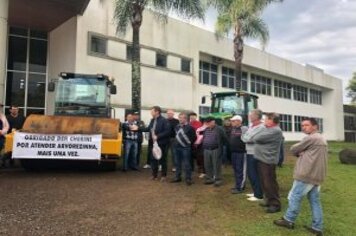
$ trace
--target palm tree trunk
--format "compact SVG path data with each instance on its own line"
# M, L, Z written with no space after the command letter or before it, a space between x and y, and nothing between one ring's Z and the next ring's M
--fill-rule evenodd
M235 67L236 85L236 90L240 91L241 90L242 72L242 68L243 50L243 42L242 38L238 37L239 38L234 39L234 49Z
M140 56L140 29L142 22L142 15L143 9L144 8L137 4L134 7L135 10L132 16L131 22L133 31L132 46L132 63L131 74L132 80L131 84L132 90L132 97L131 99L132 109L140 113L141 113L141 79Z

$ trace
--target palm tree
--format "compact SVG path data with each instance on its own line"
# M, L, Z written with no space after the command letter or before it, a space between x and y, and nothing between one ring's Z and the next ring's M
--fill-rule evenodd
M169 12L173 12L187 19L195 18L204 19L204 10L200 0L115 0L114 20L117 22L117 32L126 33L126 30L130 22L133 31L132 40L132 66L131 70L132 80L132 109L139 111L141 111L141 81L140 58L140 29L143 19L143 11L148 7L153 9L154 13L158 15L158 19L166 19Z
M241 90L242 64L244 45L244 39L247 38L257 39L261 42L263 49L268 42L269 36L268 28L264 21L262 20L261 15L266 6L272 2L280 2L283 0L211 0L207 2L218 10L218 16L215 28L215 33L218 38L224 35L228 35L233 31L234 56L235 62L235 73L237 85L237 90Z

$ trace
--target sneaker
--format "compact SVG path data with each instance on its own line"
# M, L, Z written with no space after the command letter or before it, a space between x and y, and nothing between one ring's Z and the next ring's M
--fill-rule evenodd
M281 207L275 206L270 206L266 209L266 213L276 213L281 211Z
M200 179L201 177L201 179L205 177L206 175L203 173L202 172L199 176Z
M205 180L204 183L205 185L209 185L214 184L214 181L212 180Z
M278 226L287 228L288 229L294 229L294 223L286 220L282 217L281 219L275 220L274 219L273 223Z
M172 168L172 172L176 172L176 168Z
M244 192L241 190L239 190L235 188L234 188L232 189L231 190L231 194L240 194Z
M159 165L158 171L162 171L162 167L163 166Z
M145 169L150 169L152 167L148 164L146 164L142 167Z
M246 199L249 201L255 202L262 201L264 200L261 198L262 199L258 198L257 198L253 196Z
M249 193L245 195L248 197L254 197L254 193Z
M189 179L185 181L186 185L189 186L193 184L193 181Z
M176 178L172 180L171 179L170 183L177 183L182 181L179 177L179 179Z
M311 233L318 236L323 236L323 235L322 231L314 229L313 228L308 226L304 226L305 229Z

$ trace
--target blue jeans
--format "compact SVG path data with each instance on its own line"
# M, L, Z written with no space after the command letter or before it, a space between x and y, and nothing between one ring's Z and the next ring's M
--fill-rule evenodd
M191 156L191 147L180 147L174 146L176 147L173 147L175 153L176 165L176 179L181 179L182 168L182 164L185 174L185 180L190 180L192 179L192 175Z
M138 146L138 142L133 140L125 140L124 143L125 151L124 160L124 164L123 169L126 170L130 167L131 168L137 168L137 158Z
M249 180L250 183L253 190L254 194L255 197L261 199L263 198L263 192L261 186L261 184L258 171L258 160L254 158L254 156L250 154L247 154L247 173Z
M300 211L301 203L304 196L307 195L311 209L312 213L312 228L316 230L322 231L323 225L323 220L322 211L319 194L320 192L320 186L316 185L308 184L298 180L294 180L292 189L290 191L288 196L289 202L288 208L284 216L284 219L294 223Z
M247 166L246 163L246 155L247 154L243 153L232 152L231 154L232 166L234 171L235 181L235 186L234 186L236 189L241 191L245 189L246 173Z

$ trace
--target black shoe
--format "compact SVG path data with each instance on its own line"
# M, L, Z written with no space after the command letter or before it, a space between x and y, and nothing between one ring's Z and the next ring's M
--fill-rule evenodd
M172 180L171 179L170 183L176 183L181 182L181 179L178 179L176 178Z
M122 169L122 172L127 172L127 169Z
M282 219L274 220L273 223L278 226L287 228L288 229L294 229L294 223L286 220L284 218L280 218Z
M135 167L131 168L133 167L129 168L134 171L139 171L139 169Z
M189 186L193 184L193 181L189 179L185 181L186 185Z
M209 185L214 184L214 181L212 180L205 180L204 184L207 185Z
M311 233L318 236L323 236L323 235L322 231L316 230L308 226L304 226L305 229Z
M239 190L235 188L231 189L231 194L239 194L243 193L243 190Z
M281 207L274 206L270 206L266 209L266 213L276 213L281 211Z
M263 202L262 202L258 204L260 205L258 206L265 207L270 207L267 203Z

